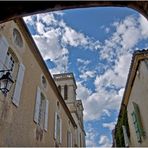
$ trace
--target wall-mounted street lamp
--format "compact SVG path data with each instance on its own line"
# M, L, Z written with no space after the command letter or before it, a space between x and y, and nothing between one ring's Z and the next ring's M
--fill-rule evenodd
M0 79L0 89L4 95L5 97L9 91L10 91L11 87L14 82L12 79L10 72L12 70L0 70L1 73L3 73Z

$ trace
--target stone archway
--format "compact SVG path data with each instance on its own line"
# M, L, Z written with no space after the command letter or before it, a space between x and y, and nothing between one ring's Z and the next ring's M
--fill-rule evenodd
M0 3L0 11L1 13L0 18L0 22L8 21L9 20L19 17L40 13L58 10L69 9L76 8L95 7L106 7L110 6L119 7L126 7L134 9L143 15L148 19L148 1L64 1L31 1L33 2L26 1L20 2L22 1L6 2L8 1L4 2L5 1L1 2Z

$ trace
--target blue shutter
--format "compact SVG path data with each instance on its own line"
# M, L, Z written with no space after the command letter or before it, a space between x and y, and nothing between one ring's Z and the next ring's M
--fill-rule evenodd
M141 136L144 136L144 132L141 119L140 113L138 105L134 102L132 102L134 107L135 114L138 126L139 130Z

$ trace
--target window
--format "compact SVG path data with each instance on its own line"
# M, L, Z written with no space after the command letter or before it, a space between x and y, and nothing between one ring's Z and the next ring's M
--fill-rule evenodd
M64 99L67 100L68 98L68 86L66 85L64 85Z
M72 147L72 133L69 131L67 131L67 147Z
M44 126L45 114L45 98L43 94L41 92L41 99L39 109L39 116L38 121L39 119L38 123L40 126L42 130Z
M55 136L56 144L58 145L62 143L62 121L58 113L55 113Z
M13 52L9 47L9 45L7 39L4 37L6 36L0 35L0 67L1 71L3 69L12 69L11 73L13 80L16 80L14 84L13 83L14 89L12 89L14 92L12 98L12 102L17 106L19 106L20 99L21 97L21 91L24 77L25 67L22 63L19 63L19 61L16 56ZM0 77L1 75L3 73L0 73Z
M8 50L6 57L4 65L4 69L9 70L11 69L13 71L14 70L15 62L13 61L15 61L13 56Z
M45 130L46 131L47 131L48 125L48 99L46 99L44 95L41 91L39 87L37 89L36 100L35 109L34 120L40 127L40 128Z

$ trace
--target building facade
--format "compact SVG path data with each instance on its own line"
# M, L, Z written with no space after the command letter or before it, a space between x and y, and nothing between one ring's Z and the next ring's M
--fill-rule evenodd
M81 147L85 147L85 133L83 125L83 108L82 101L76 99L76 90L77 88L76 83L74 78L73 73L62 73L64 74L59 74L53 75L55 81L58 88L61 93L62 97L63 95L64 100L68 107L77 125L76 136L77 134L77 139L75 139L77 144L77 146Z
M78 130L77 124L58 89L47 67L24 22L22 18L15 19L16 20L0 24L0 70L10 70L11 75L14 82L6 97L0 90L0 146L39 146L58 147L62 146L67 147L78 146L77 138L78 140L79 138L76 131ZM3 73L0 73L1 77Z
M148 136L147 138L148 130L148 116L147 118L148 111L147 107L148 107L148 80L148 76L147 78L148 72L148 50L144 50L142 51L136 51L133 56L132 63L130 69L126 86L121 106L119 115L118 120L115 131L116 133L115 138L116 136L116 141L117 143L117 139L121 139L118 137L123 137L124 141L123 145L120 146L130 146L143 147L148 146ZM128 121L128 125L124 124L126 123L125 121L123 125L122 123L122 132L119 136L119 127L118 129L120 122L121 124L121 118ZM126 111L126 115L124 118L123 116Z

